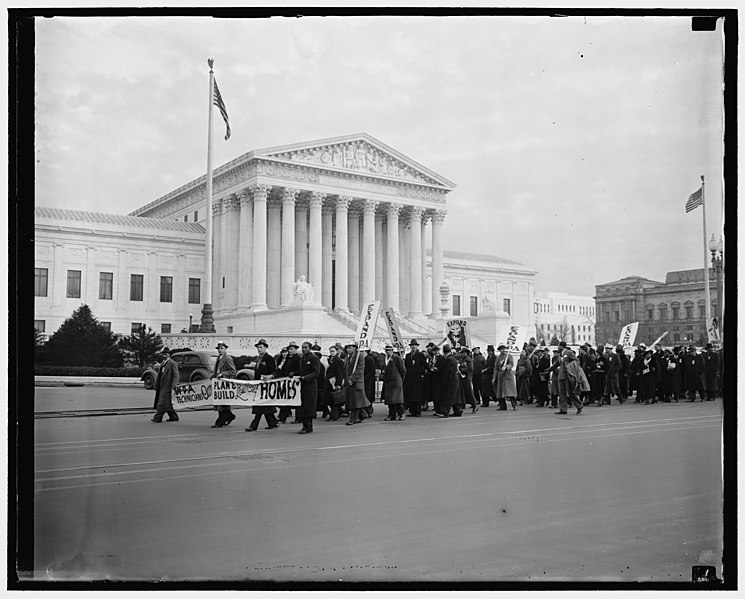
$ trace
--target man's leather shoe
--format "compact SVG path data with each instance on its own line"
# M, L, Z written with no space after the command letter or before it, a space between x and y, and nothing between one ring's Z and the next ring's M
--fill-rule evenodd
M161 420L157 420L159 419L152 418L151 421L156 423L160 423L163 421Z
M269 426L265 427L265 430L270 430L274 429L279 428L278 424L277 426Z
M384 421L390 421L395 420L394 418L390 417L386 417L385 419L384 417Z
M220 428L224 426L222 423L217 423L213 425L212 424L211 428Z
M568 413L566 412L558 411L554 413L557 414L565 415Z
M403 421L404 420L406 416L404 415L400 415L398 419L399 421Z
M243 429L247 432L252 432L258 430L255 428L251 427Z
M298 431L298 434L309 434L313 431L305 430L302 430Z

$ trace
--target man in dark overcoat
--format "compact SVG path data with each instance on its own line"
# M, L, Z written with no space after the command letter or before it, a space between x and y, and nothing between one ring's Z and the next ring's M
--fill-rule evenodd
M295 375L301 379L301 406L296 409L296 417L302 424L302 429L297 433L302 434L313 433L313 420L316 414L317 398L318 391L317 388L321 367L319 358L313 353L309 342L303 342L299 369Z
M272 355L267 352L268 345L265 339L260 339L255 345L259 354L255 365L254 380L260 380L272 378L276 369L276 363ZM249 427L245 429L247 432L256 431L260 422L262 415L266 418L267 425L266 429L270 430L278 428L279 424L275 415L276 411L276 407L272 406L256 406L251 409L254 418Z
M426 358L423 353L419 351L419 345L416 339L410 340L410 352L405 355L404 362L406 375L404 380L403 389L405 404L408 408L410 416L418 417L421 416L421 410L424 399L424 379L426 368Z
M486 359L481 352L480 347L477 346L473 348L472 355L472 361L473 371L472 384L474 397L476 401L476 407L481 405L482 374L485 366Z
M619 388L622 400L624 401L629 397L628 384L628 378L630 361L624 350L623 345L616 345L616 355L618 355L621 365L618 372L619 376Z
M172 390L179 382L179 373L177 363L171 359L171 353L169 348L164 348L161 353L163 357L163 361L158 372L155 382L154 387L157 393L156 413L151 420L154 422L159 423L163 421L163 415L167 413L168 417L167 421L178 421L179 418L172 405Z
M313 344L311 347L311 351L319 358L320 370L317 386L317 397L316 412L321 411L324 418L329 414L326 403L326 387L325 383L326 377L326 368L321 360L322 357L321 348L318 344Z
M684 362L687 381L687 385L689 396L689 401L694 402L696 397L697 390L703 402L705 399L704 378L705 376L705 362L703 356L696 353L695 347L692 344L688 349Z
M364 380L365 395L370 403L365 409L367 416L372 416L374 410L373 405L375 401L375 394L377 371L378 370L376 358L372 351L366 351L364 354L365 367Z
M339 419L342 404L335 403L333 393L343 388L342 386L344 375L344 362L342 357L338 354L338 350L336 346L330 346L329 350L328 367L326 368L325 379L327 405L329 412L327 420L335 421Z
M483 407L488 407L491 401L496 400L492 383L492 375L496 359L495 349L493 345L487 345L487 356L485 360L482 376L481 401Z
M344 364L344 378L345 400L346 407L349 412L349 419L346 425L353 425L362 422L367 416L366 408L370 405L364 390L365 361L355 343L348 343L345 347L346 356Z
M708 343L706 346L706 351L704 355L705 363L705 375L707 398L709 401L713 401L716 397L718 393L718 379L720 367L720 360L719 355L714 349L712 344Z
M227 353L228 345L220 340L216 347L220 355L217 360L212 378L225 378L234 379L237 373L233 358ZM218 405L216 408L218 412L218 418L212 428L220 428L229 425L235 418L230 405Z
M294 376L298 373L300 366L300 360L301 356L298 353L299 346L293 341L288 344L288 356L280 370L280 377L289 377ZM284 406L280 408L278 419L280 423L286 423L287 417L291 415L292 411L291 407ZM298 423L297 411L294 423Z
M459 388L458 375L458 361L451 351L451 346L446 342L442 348L443 354L440 367L442 386L442 393L440 401L440 411L437 415L442 418L448 418L451 408L453 409L453 416L458 417L462 416L462 405L458 403L458 392Z
M388 416L384 419L387 421L397 420L402 421L405 417L403 383L406 372L403 359L395 353L393 345L387 344L385 347L385 355L383 373L383 384L385 391L385 402L388 407Z
M473 383L472 379L473 371L473 361L470 354L470 349L466 347L462 347L459 356L457 356L458 362L458 379L461 390L462 405L471 404L472 414L479 410L473 391Z

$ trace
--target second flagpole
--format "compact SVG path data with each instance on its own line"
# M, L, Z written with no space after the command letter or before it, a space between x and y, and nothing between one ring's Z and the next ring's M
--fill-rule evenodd
M706 302L706 328L708 328L711 317L711 304L709 278L708 255L708 242L706 228L706 215L705 192L705 180L704 175L701 175L702 187L701 185L702 197L702 207L703 229L704 269L705 298Z
M205 227L206 231L205 250L205 266L204 299L200 332L211 333L215 332L213 319L212 300L213 291L212 287L213 269L213 241L212 180L212 121L214 86L213 59L208 59L209 69L208 124L207 163L206 188L206 214Z

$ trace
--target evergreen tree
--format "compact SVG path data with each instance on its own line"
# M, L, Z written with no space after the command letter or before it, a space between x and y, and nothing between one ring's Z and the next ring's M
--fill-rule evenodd
M123 362L122 356L117 346L116 339L113 334L99 323L88 306L84 304L74 311L71 317L64 321L57 331L50 337L45 345L45 357L50 364L62 366L103 366L120 367Z
M147 364L155 361L157 355L163 347L163 343L161 337L150 328L143 324L135 334L121 338L119 342L119 347L124 353L127 358L141 367Z

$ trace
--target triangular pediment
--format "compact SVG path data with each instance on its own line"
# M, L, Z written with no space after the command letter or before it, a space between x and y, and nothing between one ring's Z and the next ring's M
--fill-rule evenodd
M345 137L333 138L258 150L252 153L256 157L265 157L285 161L383 178L433 185L451 190L455 187L453 183L365 133Z

